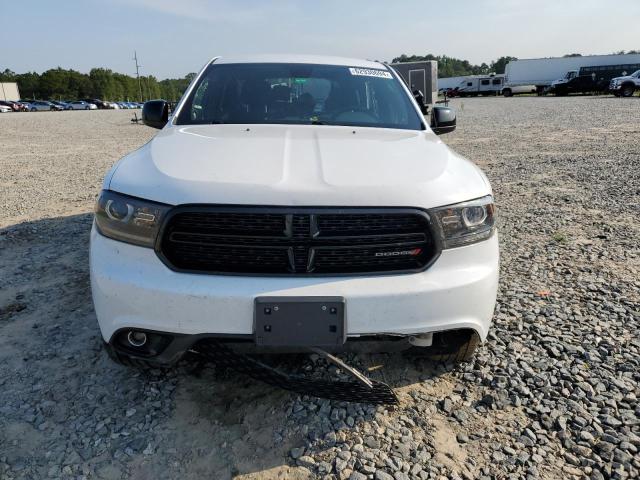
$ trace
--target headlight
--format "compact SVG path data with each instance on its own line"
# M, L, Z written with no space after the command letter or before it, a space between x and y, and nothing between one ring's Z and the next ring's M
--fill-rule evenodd
M492 196L487 196L479 199L434 209L432 213L436 219L442 233L443 248L453 248L471 244L488 239L493 234L495 221L495 208Z
M95 210L95 219L98 230L104 236L117 240L145 247L153 247L162 221L170 206L140 199L104 190L97 199Z

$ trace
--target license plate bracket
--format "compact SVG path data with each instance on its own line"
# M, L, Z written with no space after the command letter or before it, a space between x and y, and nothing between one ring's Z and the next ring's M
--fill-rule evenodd
M345 344L346 339L346 331L345 298L337 296L311 297L298 296L292 297L265 297L256 297L254 304L254 333L255 343L260 346L296 347L323 346L333 346Z

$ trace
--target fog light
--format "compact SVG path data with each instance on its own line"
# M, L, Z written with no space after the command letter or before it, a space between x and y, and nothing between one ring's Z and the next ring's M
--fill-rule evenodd
M137 348L142 347L147 341L147 336L144 332L136 331L130 331L127 336L127 339L130 345Z

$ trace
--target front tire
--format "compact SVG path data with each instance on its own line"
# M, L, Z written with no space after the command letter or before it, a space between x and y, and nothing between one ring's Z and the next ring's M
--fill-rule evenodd
M504 89L503 92L502 91L504 97L512 97L513 95L513 93L511 89L507 88L508 89Z
M633 96L635 90L635 86L633 85L627 84L629 85L623 85L621 91L621 96L627 98Z
M426 359L435 362L453 365L471 360L477 348L480 344L480 337L475 331L469 330L452 330L454 331L440 332L434 334L432 347L412 347L406 352L410 355Z

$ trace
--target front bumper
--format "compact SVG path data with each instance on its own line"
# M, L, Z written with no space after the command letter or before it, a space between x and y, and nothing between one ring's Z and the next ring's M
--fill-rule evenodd
M347 337L390 335L407 335L457 329L472 329L484 340L487 335L494 309L498 278L498 239L496 233L488 240L469 246L443 251L435 263L424 272L411 274L346 277L255 277L178 273L167 268L152 249L135 246L103 237L94 227L91 233L90 265L93 300L103 339L109 343L117 331L124 329L137 329L183 335L251 336L253 332L254 312L254 299L259 296L343 296L347 306Z

